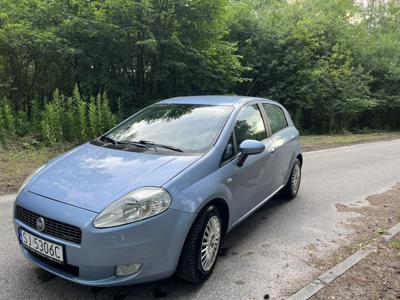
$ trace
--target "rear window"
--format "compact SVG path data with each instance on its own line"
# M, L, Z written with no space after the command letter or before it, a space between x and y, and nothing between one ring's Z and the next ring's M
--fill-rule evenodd
M257 103L246 107L240 114L237 121L234 129L237 142L237 145L240 145L241 142L247 139L251 139L261 141L266 138L266 132L263 120L259 109Z
M272 133L273 134L287 127L288 125L286 118L282 109L276 105L265 103L263 103L263 106L266 112L271 129Z

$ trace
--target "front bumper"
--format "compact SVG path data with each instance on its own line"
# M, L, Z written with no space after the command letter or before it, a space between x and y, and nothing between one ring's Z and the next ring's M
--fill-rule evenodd
M80 245L41 232L29 226L14 218L15 231L18 238L19 228L23 228L40 237L64 245L66 266L60 268L56 263L52 263L34 254L21 246L22 253L40 267L56 275L77 283L94 286L112 286L141 283L166 278L173 274L176 268L182 247L194 216L188 213L170 209L161 214L145 220L122 226L104 229L93 228L92 222L97 213L82 209L40 196L23 190L16 199L16 204L32 212L54 220L79 227L82 231L82 240ZM115 266L128 264L141 262L142 266L138 272L132 275L121 277L115 276ZM77 269L79 273L69 272L69 268Z

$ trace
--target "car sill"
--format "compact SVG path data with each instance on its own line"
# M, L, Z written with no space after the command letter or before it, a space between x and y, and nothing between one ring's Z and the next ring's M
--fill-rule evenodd
M237 225L241 222L248 217L261 206L264 204L279 192L284 186L285 185L281 185L280 187L265 199L248 212L232 224L231 229Z

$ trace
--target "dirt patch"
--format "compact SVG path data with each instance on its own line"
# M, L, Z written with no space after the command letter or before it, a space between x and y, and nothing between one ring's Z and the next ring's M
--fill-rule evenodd
M358 202L351 205L336 204L336 209L340 212L352 213L357 216L349 218L346 222L338 224L350 232L350 233L333 242L337 243L339 246L332 256L328 257L319 257L318 244L312 244L307 247L310 258L307 263L313 267L322 270L327 270L342 261L353 253L369 244L378 241L386 232L390 228L400 221L400 183L384 193L367 197L366 202Z
M400 234L391 241L387 242L380 241L377 246L376 250L333 282L325 287L313 297L310 299L400 299Z
M351 232L337 241L339 246L332 256L326 257L319 256L318 244L312 244L307 247L310 259L306 262L311 266L321 270L321 274L340 262L358 250L362 249L371 244L377 246L373 253L314 296L314 299L347 299L353 297L371 299L400 299L400 236L388 243L383 238L389 228L400 222L400 183L384 193L370 196L364 201L360 201L349 205L337 204L336 208L339 212L352 213L356 215L340 225Z

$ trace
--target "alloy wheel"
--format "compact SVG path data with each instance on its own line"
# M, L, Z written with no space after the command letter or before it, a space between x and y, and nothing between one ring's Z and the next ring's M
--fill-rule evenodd
M299 188L301 175L301 171L300 166L299 164L295 164L293 168L291 179L291 186L293 193L297 193L297 192Z
M212 216L209 220L204 231L201 247L201 265L203 270L207 272L211 269L216 259L218 252L221 235L221 228L220 219L216 216Z

